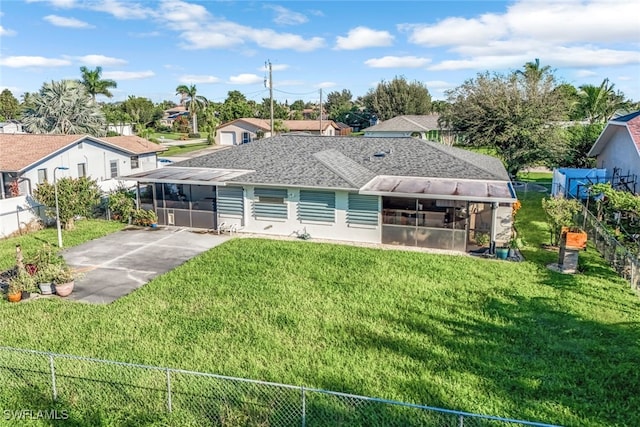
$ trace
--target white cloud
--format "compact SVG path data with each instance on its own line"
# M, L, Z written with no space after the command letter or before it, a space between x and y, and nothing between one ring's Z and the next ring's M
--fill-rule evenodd
M0 36L12 36L16 34L16 32L12 30L4 28L4 27L0 25Z
M296 12L290 10L284 7L276 5L268 5L264 7L273 10L276 14L275 19L274 17L273 22L279 25L299 25L308 22L308 18L303 14Z
M540 57L543 64L555 67L582 67L587 68L640 63L640 54L630 46L636 45L640 35L637 17L640 9L636 0L621 0L614 2L603 0L569 0L560 2L548 0L520 0L509 6L504 13L483 14L473 18L450 17L433 24L400 24L397 29L408 33L409 42L426 47L447 47L454 56L430 67L430 70L486 69L505 68L521 68L524 63ZM613 47L607 49L605 43Z
M289 65L285 64L272 64L271 69L272 67L272 71L283 71L289 68ZM258 71L268 71L268 67L265 65L259 68L258 67Z
M26 0L27 3L46 2L51 4L52 6L60 8L71 8L75 6L76 6L76 0Z
M184 75L179 78L179 82L183 84L207 84L218 83L222 80L214 76L202 75Z
M342 50L353 50L371 47L382 47L392 45L394 37L387 31L379 31L367 28L367 27L360 26L350 30L345 38L341 36L336 37L336 44L335 49Z
M72 64L72 62L65 59L47 58L39 56L10 56L0 58L0 65L12 68L39 67L55 67L68 66Z
M595 72L590 70L586 70L582 69L583 70L577 70L575 74L577 78L583 78L596 76L599 74Z
M331 88L336 86L338 85L334 82L326 81L328 82L322 82L318 84L315 85L315 87L324 89L327 88Z
M238 75L229 77L229 84L236 84L240 85L251 84L264 83L264 78L254 74L244 73Z
M151 31L150 32L138 33L130 32L127 34L131 37L142 38L149 38L158 37L162 35L162 33L158 31Z
M69 18L56 15L47 15L42 19L48 22L52 25L59 27L72 28L84 29L89 28L94 28L94 26L86 22L73 18Z
M76 57L76 59L79 63L83 65L94 66L118 66L127 64L126 60L122 59L92 54L94 55L87 55L79 57Z
M210 14L204 6L196 4L179 1L170 1L164 0L160 6L161 20L167 21L178 28L186 29L190 28L193 29L197 28L199 22L203 22L211 18Z
M108 13L116 18L123 20L134 19L143 19L157 15L152 9L147 8L140 4L130 1L108 0L104 0L96 3L89 3L87 7L92 10Z
M427 87L427 88L432 89L430 88L438 89L455 87L456 85L452 83L447 82L438 80L439 81L426 81L424 82Z
M424 66L431 61L426 58L422 58L414 56L405 56L401 57L393 56L386 56L381 58L375 58L369 59L364 62L367 66L374 68L419 68Z
M149 78L155 76L154 72L150 70L145 71L130 72L124 71L107 71L102 74L105 79L110 79L118 81L119 80L133 80L144 79Z

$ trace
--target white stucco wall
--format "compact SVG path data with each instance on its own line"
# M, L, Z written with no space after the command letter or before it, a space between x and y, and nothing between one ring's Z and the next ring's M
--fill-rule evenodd
M245 132L249 132L251 140L256 140L257 131L261 129L247 122L240 121L233 124L218 128L215 138L215 143L220 145L224 145L221 136L222 133L231 132L235 134L235 144L238 145L243 143L242 134ZM269 136L271 132L265 131L265 137Z
M118 175L121 176L157 168L156 153L138 155L139 168L131 169L131 155L91 141L83 140L81 146L77 144L64 150L60 153L50 156L35 164L30 166L28 170L23 172L22 177L30 181L32 190L38 185L38 169L46 169L47 179L52 183L54 176L54 169L59 166L70 168L56 171L56 178L69 177L78 178L78 164L84 163L87 177L97 180L98 182L111 179L110 170L110 163L113 159L118 162ZM28 182L22 182L21 187L21 194L29 194L29 186Z
M294 236L296 232L302 233L305 228L312 238L319 238L324 239L376 243L381 242L381 218L378 214L378 226L354 225L347 224L348 193L344 191L336 191L336 200L335 219L333 223L328 223L316 221L299 221L297 213L297 205L300 195L300 189L289 189L286 202L288 211L288 218L284 219L258 219L253 216L254 187L246 186L245 191L243 227L238 232L246 232L273 235ZM234 224L233 219L220 216L220 221Z
M630 137L628 131L621 127L609 141L602 151L597 157L597 167L607 169L607 175L612 177L614 168L619 168L622 175L625 175L629 173L633 174L640 175L640 154Z

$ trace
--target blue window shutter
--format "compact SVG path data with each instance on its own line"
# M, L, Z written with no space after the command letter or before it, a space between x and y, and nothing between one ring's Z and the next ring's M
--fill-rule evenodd
M318 191L300 190L300 200L298 204L298 219L302 221L310 221L335 222L335 192L330 192Z
M348 199L347 224L373 225L378 225L378 197L376 196L363 195L352 193L348 194Z
M217 190L218 193L217 198L217 209L219 214L228 215L237 215L242 216L244 211L243 187L218 187Z
M286 219L288 216L288 206L286 202L287 194L287 189L269 188L255 188L254 190L253 213L254 217L273 218L282 218Z

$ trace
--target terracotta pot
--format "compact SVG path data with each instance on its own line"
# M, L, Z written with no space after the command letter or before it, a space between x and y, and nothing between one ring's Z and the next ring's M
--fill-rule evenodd
M8 301L13 302L18 302L21 300L22 294L21 292L17 292L12 294L7 294L7 297Z
M56 284L55 287L55 292L58 296L63 297L65 297L71 294L73 290L74 285L74 281L72 281L67 283L61 284Z

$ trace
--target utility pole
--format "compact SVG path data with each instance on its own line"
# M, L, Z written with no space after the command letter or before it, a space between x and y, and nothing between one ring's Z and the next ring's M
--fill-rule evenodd
M270 61L268 60L266 65L268 66L269 76L268 80L269 82L270 105L270 136L273 137L274 135L274 115L273 94L272 71L272 65Z
M320 120L320 127L319 131L320 136L323 136L322 127L322 118L323 112L322 93L322 89L321 87L319 91L320 97L320 112L319 116Z

